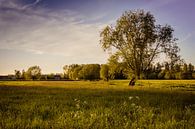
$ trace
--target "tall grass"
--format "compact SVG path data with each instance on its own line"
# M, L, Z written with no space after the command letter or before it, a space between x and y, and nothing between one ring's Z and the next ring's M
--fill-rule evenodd
M135 129L139 128L164 129L181 128L194 129L195 125L195 92L193 92L195 81L183 81L179 82L175 81L138 81L135 87L127 87L128 81L118 81L104 82L100 81L92 82L84 82L76 81L74 82L0 82L0 128L4 129L17 128L56 128L101 128L128 128Z

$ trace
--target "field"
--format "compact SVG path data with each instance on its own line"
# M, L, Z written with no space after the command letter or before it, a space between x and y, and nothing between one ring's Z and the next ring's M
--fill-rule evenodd
M38 128L45 129L49 128L58 129L85 128L83 129L103 128L118 129L122 128L137 129L181 129L195 129L195 80L163 81L138 81L135 87L129 87L127 80L120 80L116 81L105 82L101 81L65 81L67 82L60 81L52 82L36 81L38 82L29 81L22 82L16 81L8 82L4 81L0 82L0 128L5 129L16 128L20 129L27 128Z

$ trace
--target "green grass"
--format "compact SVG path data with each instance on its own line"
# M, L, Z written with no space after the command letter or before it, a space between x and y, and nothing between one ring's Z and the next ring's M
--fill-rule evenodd
M115 129L125 128L136 129L138 128L143 129L147 128L156 129L195 129L195 80L187 81L188 80L172 81L161 81L155 80L151 81L138 81L135 87L129 87L127 80L119 81L112 81L108 82L98 81L90 82L86 81L48 82L35 82L31 81L19 82L15 81L11 82L0 82L0 128L5 129L16 128L20 129L27 128L52 128L56 129L85 128L83 129L92 128L106 128Z

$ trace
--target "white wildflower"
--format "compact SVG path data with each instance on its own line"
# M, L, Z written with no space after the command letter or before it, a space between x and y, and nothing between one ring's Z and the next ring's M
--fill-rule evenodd
M126 100L125 102L124 100L123 106L127 106Z
M130 95L129 100L132 100L133 98L133 96L131 96Z
M77 114L74 114L74 117L77 117Z
M82 103L87 104L87 102L85 101Z
M96 117L96 113L91 113L90 116L92 117Z
M133 107L137 104L134 103L132 103L131 106Z
M78 104L76 104L76 108L79 109L80 107L80 105Z
M140 99L139 96L134 97L139 100Z

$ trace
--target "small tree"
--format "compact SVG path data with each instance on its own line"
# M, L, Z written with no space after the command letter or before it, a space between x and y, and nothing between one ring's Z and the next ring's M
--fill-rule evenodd
M15 70L15 76L17 80L20 79L21 79L21 72L19 70Z

